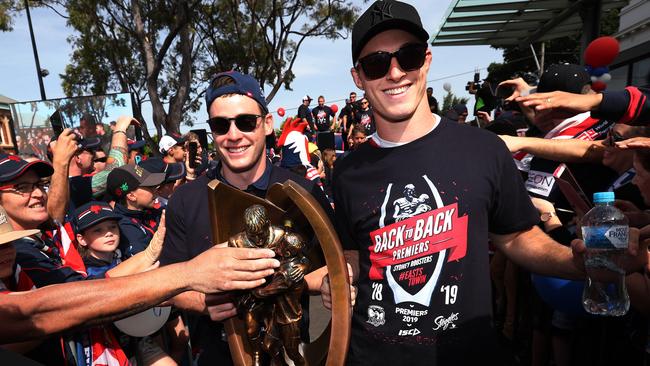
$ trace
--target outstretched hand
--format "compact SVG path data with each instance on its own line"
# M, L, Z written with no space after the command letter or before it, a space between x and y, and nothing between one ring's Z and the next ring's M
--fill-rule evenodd
M237 290L249 289L265 284L265 277L273 274L275 268L280 266L279 260L272 258L276 255L271 249L264 249L221 247L215 246L204 252L187 263L191 279L192 289L205 293L216 293Z
M635 272L643 269L648 263L648 244L650 244L650 239L645 239L641 240L640 236L641 230L634 228L629 228L629 238L628 247L625 254L620 258L617 264L625 273ZM573 254L574 265L585 273L585 267L584 263L587 250L584 240L576 239L571 242L571 247Z
M331 289L330 284L329 275L325 275L322 281L320 290L323 303L324 307L331 310L332 306L331 299ZM350 292L351 298L351 302L350 306L353 307L356 302L357 291L356 286L353 285L353 274L351 265L348 263L347 265L349 277Z

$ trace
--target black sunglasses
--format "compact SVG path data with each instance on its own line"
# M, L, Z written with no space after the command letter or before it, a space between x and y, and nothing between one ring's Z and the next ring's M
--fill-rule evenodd
M401 68L405 71L412 71L420 68L424 64L427 46L426 44L417 43L415 44L408 44L393 52L378 51L358 59L356 66L360 66L364 73L367 79L372 80L381 78L388 72L390 67L392 58L396 58Z
M257 126L257 122L258 118L264 117L262 115L248 114L241 114L237 116L232 118L220 117L214 117L207 120L212 132L216 133L218 135L223 135L227 134L230 129L231 121L234 121L235 125L239 131L244 132L252 132Z
M107 158L105 155L104 157L96 158L92 161L95 162L105 163L107 162Z

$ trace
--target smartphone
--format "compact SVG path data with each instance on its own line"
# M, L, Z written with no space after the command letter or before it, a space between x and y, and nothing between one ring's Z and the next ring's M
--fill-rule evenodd
M61 112L57 109L50 117L49 119L53 130L53 140L58 138L58 136L62 133L65 128L61 114Z
M196 160L197 156L198 144L196 141L190 141L188 144L188 153L189 167L193 169L195 169L197 166Z
M569 203L576 212L584 214L588 212L593 206L593 205L586 195L569 169L565 164L560 164L553 174L560 189Z

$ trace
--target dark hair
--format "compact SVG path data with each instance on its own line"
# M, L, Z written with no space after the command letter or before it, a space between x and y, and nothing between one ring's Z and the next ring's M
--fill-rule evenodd
M351 136L353 136L358 133L362 133L365 136L367 136L367 133L365 127L360 125L355 125L351 133Z

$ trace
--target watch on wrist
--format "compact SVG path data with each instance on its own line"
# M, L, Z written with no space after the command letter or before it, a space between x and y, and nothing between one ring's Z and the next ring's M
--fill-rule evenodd
M545 212L541 213L540 217L540 221L545 223L549 221L552 218L557 216L555 212L551 211L552 212Z

